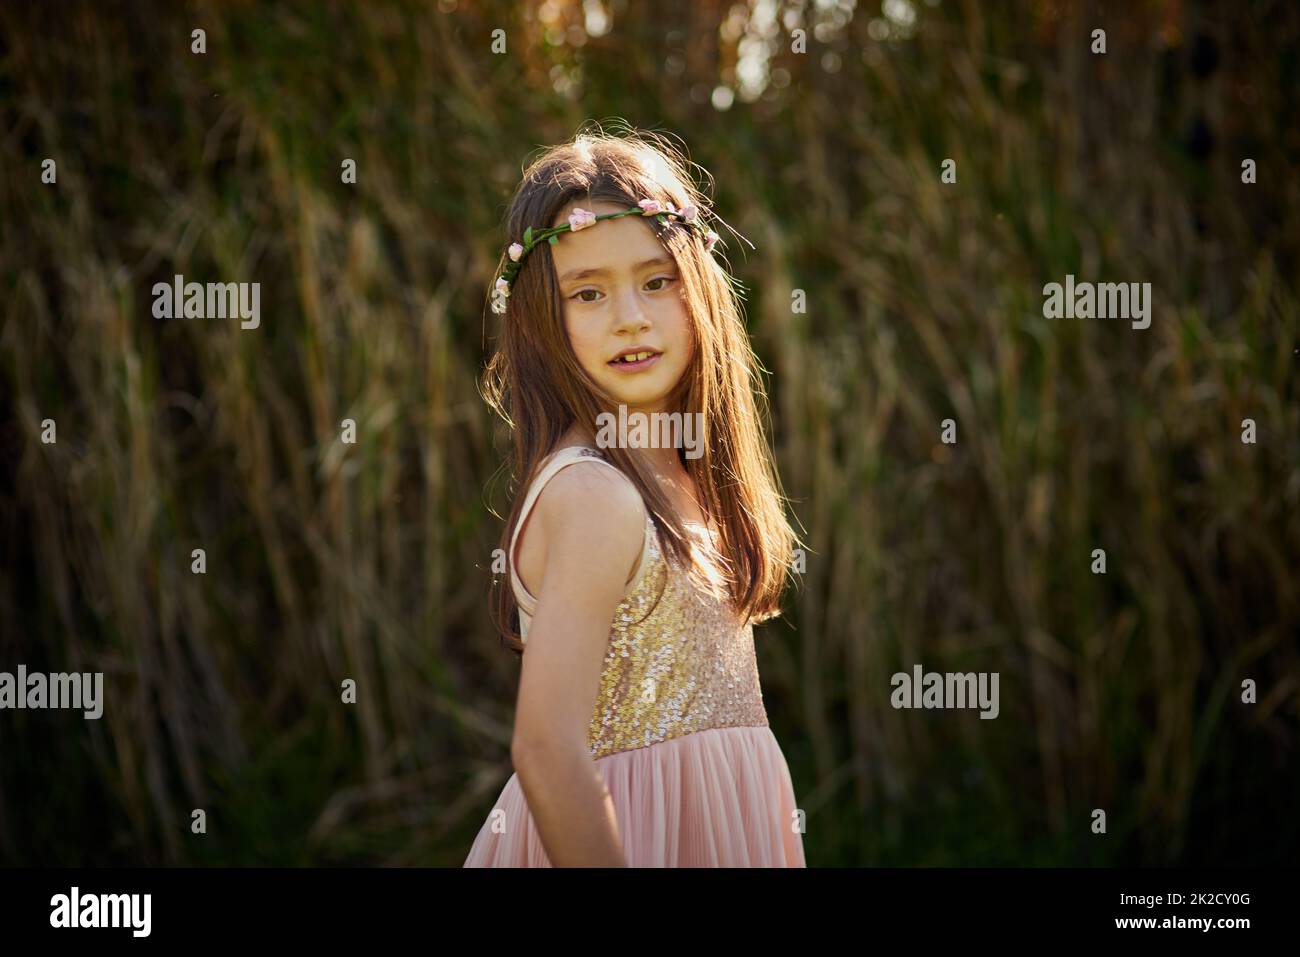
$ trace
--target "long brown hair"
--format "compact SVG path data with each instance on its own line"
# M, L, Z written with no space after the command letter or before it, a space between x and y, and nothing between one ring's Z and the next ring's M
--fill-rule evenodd
M726 589L741 621L759 622L780 614L780 597L798 539L787 520L772 453L764 429L769 405L744 325L735 282L698 236L682 226L645 219L677 264L695 344L694 357L668 408L703 413L703 454L694 460L679 454L698 491L707 522L717 522L719 560L726 570ZM576 421L592 436L599 413L616 411L618 402L586 374L569 344L557 276L548 243L542 243L529 253L513 282L496 347L480 383L484 399L512 428L515 498L500 541L508 563L506 579L494 583L493 620L507 646L522 654L515 597L509 583L512 532L519 520L523 499L540 463ZM686 172L680 153L660 134L628 129L625 135L609 135L596 127L581 131L569 142L548 148L526 168L506 214L504 247L522 240L525 228L546 229L570 201L611 202L631 208L644 198L707 210L712 208ZM691 567L690 541L673 506L635 455L620 446L602 451L636 485L654 519L662 546L686 567ZM503 253L494 277L501 274L508 261Z

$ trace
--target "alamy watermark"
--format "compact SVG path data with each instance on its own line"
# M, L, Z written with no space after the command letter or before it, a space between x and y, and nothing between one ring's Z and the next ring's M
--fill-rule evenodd
M703 413L661 412L646 413L638 411L629 413L626 405L619 404L617 417L611 412L600 412L596 418L597 432L595 437L598 448L668 448L685 449L685 458L696 459L702 456L704 436Z
M917 664L910 675L906 672L895 673L891 679L892 692L890 702L895 709L948 709L981 708L980 719L995 719L1000 712L999 695L999 672L944 673L924 672L921 665Z
M260 324L260 282L205 283L185 282L182 275L176 273L173 283L158 282L151 288L154 297L153 314L154 318L241 318L240 329L257 329Z
M38 672L28 673L25 665L19 665L16 674L0 671L0 709L83 709L85 719L99 719L103 712L103 700L102 696L103 672L85 673L53 673L48 675Z
M69 894L56 894L51 897L50 926L54 928L130 928L134 937L148 937L151 932L151 893L113 894L82 894L78 886L73 885Z
M1046 318L1113 318L1132 319L1131 326L1135 329L1147 329L1151 322L1151 283L1099 283L1083 282L1076 284L1072 274L1067 274L1065 284L1051 282L1043 287L1044 302L1042 315Z

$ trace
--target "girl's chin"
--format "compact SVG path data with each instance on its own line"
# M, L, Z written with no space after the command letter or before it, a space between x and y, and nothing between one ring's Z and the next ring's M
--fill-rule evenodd
M602 384L608 393L627 405L637 404L654 403L666 397L667 391L662 384L647 378L632 382L620 375L611 381L609 377L604 378Z
M640 409L653 409L662 408L672 392L672 369L650 369L637 373L631 374L605 370L605 374L596 377L607 393L615 399L617 403L628 406L629 411L634 407Z
M617 392L611 392L618 405L626 407L629 413L636 411L646 411L663 408L666 396L656 393L641 395L628 395Z

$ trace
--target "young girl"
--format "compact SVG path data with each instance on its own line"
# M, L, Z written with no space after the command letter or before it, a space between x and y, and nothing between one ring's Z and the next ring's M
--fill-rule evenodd
M775 616L796 538L786 519L772 458L757 412L765 397L753 381L755 363L728 273L713 257L717 236L677 153L655 135L587 133L547 152L526 169L507 216L508 247L491 306L504 317L499 346L483 379L488 401L513 427L516 474L526 480L502 535L511 587L498 590L497 625L522 664L511 753L515 769L470 851L464 866L805 866L801 821L787 765L767 722L756 663L751 625ZM695 422L700 428L610 435L620 421Z

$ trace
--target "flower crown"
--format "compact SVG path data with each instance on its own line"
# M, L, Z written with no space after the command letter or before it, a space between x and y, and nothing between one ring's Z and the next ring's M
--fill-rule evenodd
M559 234L568 231L575 232L589 227L601 220L617 218L633 214L655 217L660 223L679 222L703 236L706 251L711 251L719 238L718 234L703 223L699 208L689 204L677 209L653 199L642 199L637 206L618 213L598 215L576 206L566 224L535 232L531 226L525 230L522 243L512 243L507 250L509 261L504 272L496 281L492 294L491 305L493 313L505 314L512 284L527 254L544 240L553 245L557 243Z

